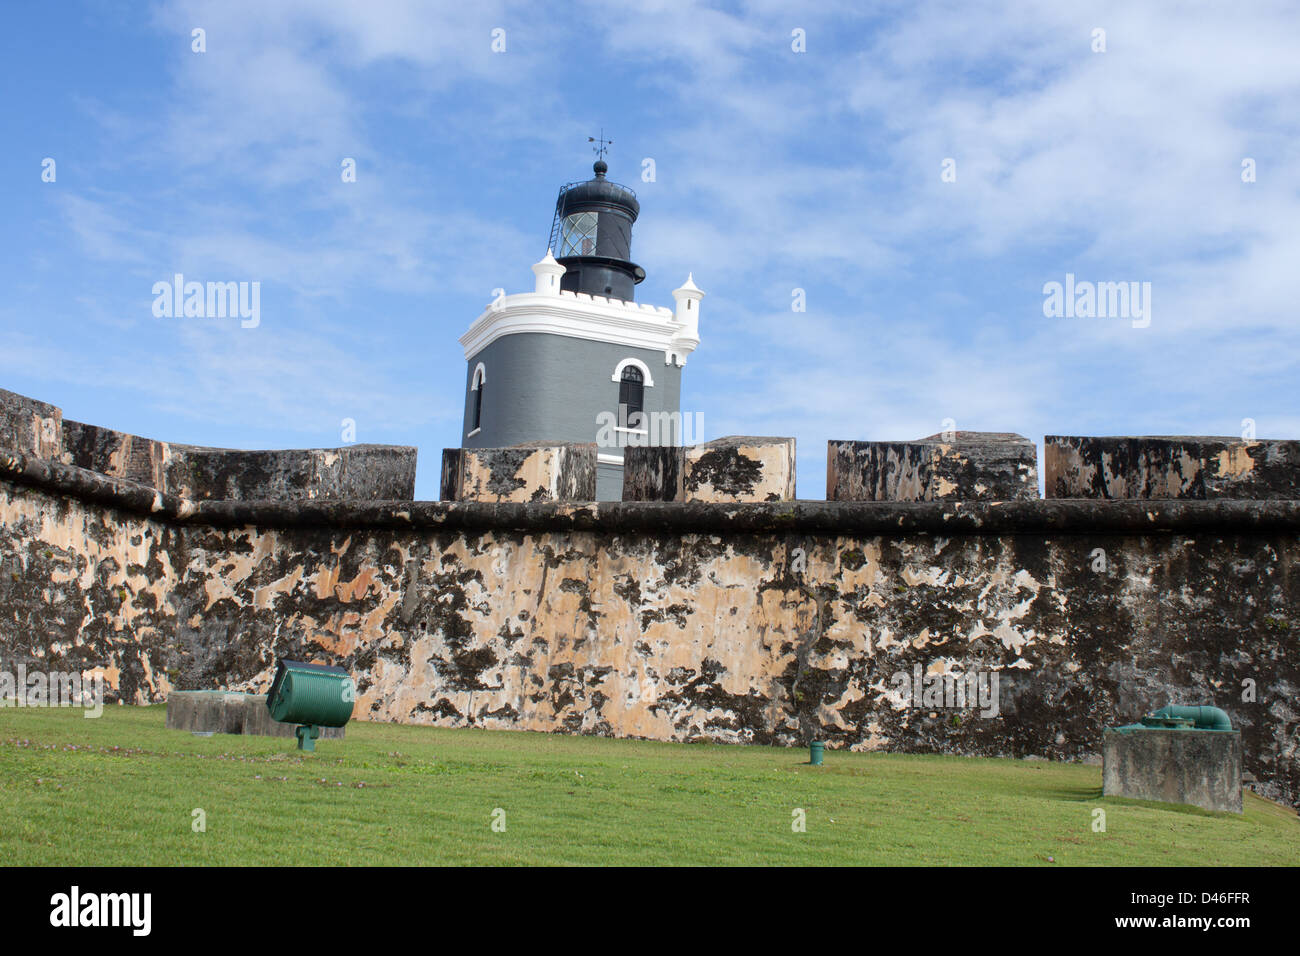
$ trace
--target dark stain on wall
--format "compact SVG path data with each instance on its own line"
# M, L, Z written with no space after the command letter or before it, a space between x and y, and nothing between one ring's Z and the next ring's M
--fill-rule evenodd
M1046 436L1044 444L1044 465L1047 496L1056 498L1149 499L1210 499L1227 498L1268 500L1300 500L1300 441L1202 437L1102 437Z
M723 446L704 453L695 461L686 480L685 487L688 492L698 491L703 485L712 485L714 489L724 494L737 496L752 493L754 486L761 476L761 468L758 462L740 453L739 449L733 446Z

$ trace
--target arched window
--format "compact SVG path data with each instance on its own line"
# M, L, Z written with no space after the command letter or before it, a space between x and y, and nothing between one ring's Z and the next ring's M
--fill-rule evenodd
M485 386L485 366L479 362L474 372L471 388L474 394L473 399L473 410L471 434L480 429L482 420L482 405Z
M644 376L640 369L634 365L627 365L622 371L619 388L619 426L627 428L640 428L644 426L642 415L644 407Z
M643 384L647 387L653 387L655 384L651 375L649 367L642 361L636 358L630 357L623 359L617 364L611 377L612 382L620 382L623 371L629 366L634 366L642 372L643 380Z

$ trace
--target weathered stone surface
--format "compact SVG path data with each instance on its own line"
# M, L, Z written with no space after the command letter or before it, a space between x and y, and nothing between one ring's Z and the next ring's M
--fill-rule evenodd
M685 447L682 482L685 500L703 502L744 502L789 501L794 499L796 488L795 438L740 436L728 436L700 444Z
M173 691L167 696L165 727L201 733L218 733L289 737L294 738L296 725L272 720L266 704L266 695L221 691ZM320 738L342 739L345 727L320 727Z
M55 670L103 668L111 700L161 701L174 689L264 690L279 656L342 664L359 680L358 719L692 740L802 745L814 734L840 748L1082 759L1096 755L1104 729L1177 698L1220 701L1242 733L1244 761L1265 795L1300 804L1300 597L1300 501L779 502L738 506L696 503L185 502L125 480L0 451L0 655ZM926 674L975 672L1000 676L998 714L908 705L896 681L919 665ZM1254 680L1257 703L1222 693Z
M141 483L165 494L187 499L274 500L350 499L371 500L411 500L414 496L417 448L361 444L332 449L305 449L246 451L167 443L62 418L59 408L0 388L0 448Z
M251 525L284 528L377 528L408 530L635 533L646 532L745 534L788 533L815 534L873 534L960 533L1045 535L1082 529L1105 534L1200 533L1300 533L1300 501L1205 500L1107 501L1085 499L1029 500L1005 502L830 502L805 500L751 503L744 508L719 508L710 503L594 502L552 503L316 500L310 501L222 500L194 501L160 493L145 485L50 461L0 450L0 472L20 485L47 489L165 521L228 527Z
M168 490L167 469L170 453L169 444L67 419L64 424L62 448L58 457L62 462L113 476L139 482L160 490Z
M166 474L167 491L192 499L273 500L350 499L408 501L414 497L417 451L414 447L361 444L329 449L299 449L256 451L233 451L171 444Z
M452 502L460 500L462 496L462 487L465 465L464 448L445 448L443 451L440 478L440 500L446 502Z
M1037 453L1033 443L1019 434L958 431L947 440L942 434L907 442L828 441L826 498L835 501L896 501L983 500L1005 501L1038 498Z
M1148 729L1125 733L1106 730L1103 743L1103 795L1194 805L1213 811L1242 813L1242 743L1240 732L1163 729Z
M597 453L595 443L535 442L507 448L474 448L444 449L440 496L444 501L497 502L594 501L596 496Z
M45 458L57 458L62 437L62 414L60 408L0 388L0 447Z
M795 495L795 440L791 438L729 436L705 443L688 446L630 446L624 450L624 501L764 502L793 500Z
M663 501L668 502L685 500L683 477L685 462L685 448L681 446L629 446L623 450L624 458L622 500L627 501Z
M306 449L242 451L167 443L68 421L63 461L113 476L144 483L167 493L196 500L300 500L323 499L406 500L413 499L417 450L411 447L359 445L330 449Z
M1245 440L1229 437L1105 437L1046 436L1044 450L1045 490L1048 498L1159 499L1221 499L1300 500L1300 441Z

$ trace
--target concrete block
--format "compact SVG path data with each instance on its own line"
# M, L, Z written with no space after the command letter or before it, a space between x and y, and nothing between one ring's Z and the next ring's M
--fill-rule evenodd
M170 456L168 443L158 441L72 420L65 420L61 458L63 462L113 477L123 478L141 483L162 491L167 491L166 468Z
M413 447L362 444L329 449L299 449L242 451L171 444L167 448L165 471L166 491L194 500L414 500L417 449Z
M1246 440L1230 437L1122 437L1046 436L1044 448L1045 490L1048 498L1145 499L1221 499L1289 500L1300 499L1300 441Z
M0 388L0 448L15 451L40 458L58 460L62 437L62 411L55 406Z
M845 501L1018 500L1038 498L1036 445L1019 434L959 431L947 436L940 434L907 442L828 441L826 499Z
M730 436L700 444L682 447L671 446L627 447L624 451L624 480L623 501L643 501L754 502L793 500L795 495L795 438Z
M107 475L143 483L166 493L195 500L413 500L418 449L412 447L362 444L331 449L237 450L168 443L69 420L64 423L61 461Z
M628 446L624 450L622 501L684 501L683 475L685 464L685 448L680 446Z
M221 691L174 691L168 695L165 726L170 729L204 732L284 737L294 737L296 725L272 720L266 704L266 695ZM322 739L342 739L345 727L331 728L322 727L319 732Z
M565 501L596 501L597 452L595 443L573 443L548 441L531 443L505 448L474 448L444 449L440 495L443 501L514 502Z
M1146 729L1123 733L1107 729L1103 735L1103 795L1194 805L1208 810L1242 813L1242 748L1240 732L1167 729Z
M443 448L440 482L440 501L456 501L461 500L465 464L464 460L467 449L461 448Z
M794 500L796 487L796 439L781 437L728 436L704 443L685 447L682 480L684 500L707 502L753 502Z

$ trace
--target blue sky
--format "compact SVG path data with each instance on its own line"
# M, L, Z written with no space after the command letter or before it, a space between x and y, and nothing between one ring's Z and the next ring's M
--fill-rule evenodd
M557 188L590 173L589 134L613 137L609 176L636 189L642 205L633 256L648 272L637 299L665 306L689 270L704 291L700 345L684 371L683 410L703 412L705 434L795 435L802 498L823 498L827 439L916 439L944 427L1043 434L1238 434L1249 417L1262 438L1300 438L1300 58L1295 4L967 3L577 3L225 2L10 5L0 62L0 201L5 212L0 261L0 386L58 404L67 416L165 440L245 448L338 446L343 418L355 419L358 441L418 445L417 498L436 498L441 448L458 444L465 362L457 340L499 287L526 292L545 247ZM179 271L189 279L261 282L261 322L154 317L152 286ZM1122 318L1045 318L1043 286L1070 273L1082 280L1151 282L1151 324L1143 329ZM343 158L357 160L357 182L341 182ZM192 52L192 29L206 31L206 53ZM806 312L791 311L793 289L805 289ZM44 158L55 159L56 181L41 181ZM644 158L655 159L656 181L641 181ZM1245 158L1255 160L1256 182L1242 182ZM505 52L492 52L493 30L505 30ZM793 30L805 31L806 53L792 50ZM945 159L955 160L956 181L942 180Z

